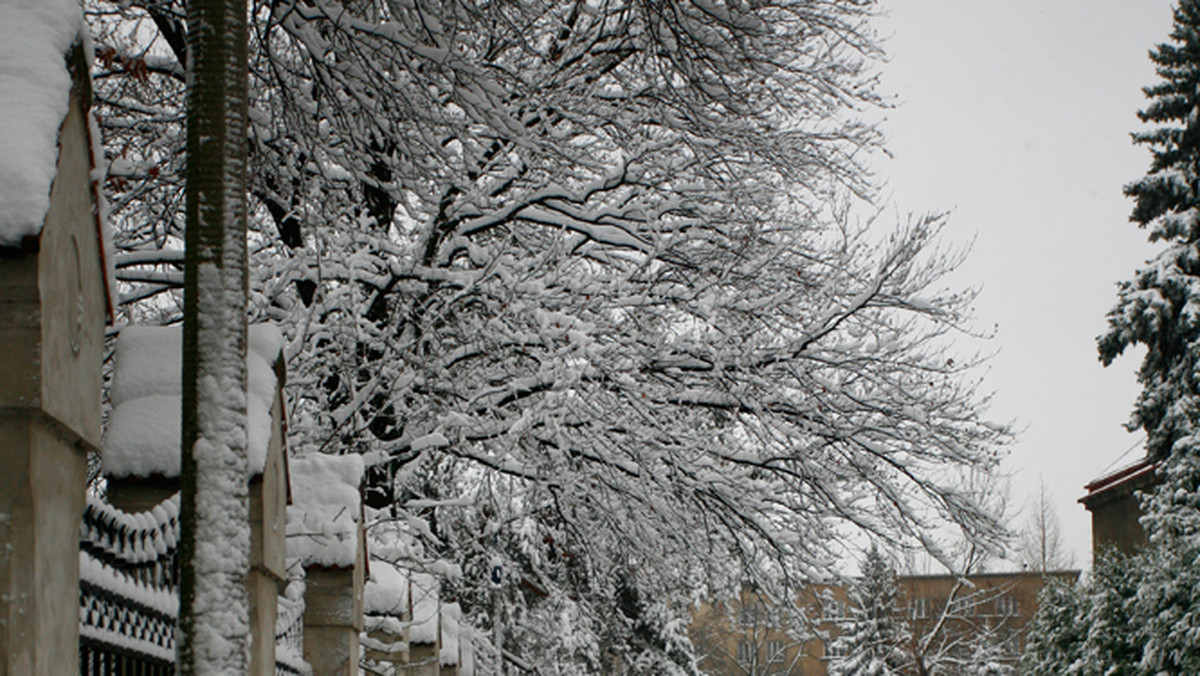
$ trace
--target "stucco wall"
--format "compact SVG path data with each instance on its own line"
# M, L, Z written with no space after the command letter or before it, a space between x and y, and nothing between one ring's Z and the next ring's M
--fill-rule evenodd
M35 413L31 415L0 414L0 465L5 469L0 474L0 574L3 586L0 602L0 674L61 676L78 670L77 650L79 609L78 528L84 505L86 455L71 433L53 420Z
M0 259L0 423L0 591L0 676L29 674L59 676L78 671L78 532L84 504L86 453L98 446L100 435L100 369L107 301L90 186L89 146L81 103L82 89L72 89L69 112L60 129L60 159L51 194L51 205L36 246Z
M250 618L252 641L250 648L250 676L274 676L276 672L275 657L275 640L278 607L277 598L280 588L278 580L260 569L251 569L247 579L247 586L250 605Z
M85 119L78 101L79 91L72 91L72 103L60 133L60 160L51 193L51 203L40 240L38 283L41 300L41 408L93 447L98 449L100 441L100 389L105 316L107 311L104 275L101 265L101 247L90 192L90 154Z
M37 284L37 258L32 256L16 258L0 258L0 343L3 347L0 351L0 410L13 409L28 409L40 406L40 358L41 317Z
M252 541L251 566L261 568L281 580L286 579L286 510L288 493L285 458L282 399L278 390L271 410L272 428L263 474L252 479L251 490L250 515L252 523L261 523L261 530Z
M285 546L287 485L285 480L281 396L277 390L272 411L272 434L269 444L263 474L251 479L249 497L249 513L251 525L251 568L247 581L250 603L252 634L254 638L251 648L251 675L272 676L275 672L274 641L278 614L277 596L282 588L286 571Z
M305 576L304 656L312 667L314 676L355 676L358 672L359 634L363 629L362 596L363 563L361 559L353 569L328 569L316 567L307 568Z

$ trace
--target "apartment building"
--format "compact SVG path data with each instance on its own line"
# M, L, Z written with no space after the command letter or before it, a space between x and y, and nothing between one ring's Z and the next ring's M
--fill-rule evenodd
M902 646L911 674L925 673L937 666L963 662L985 650L991 659L1015 664L1024 647L1026 626L1036 611L1039 591L1050 578L1076 582L1080 571L983 573L961 578L950 575L915 575L898 577L897 618L906 624L910 634ZM845 586L815 585L803 591L792 606L773 604L751 587L745 587L738 598L699 605L694 612L691 633L703 673L716 676L825 676L836 649L835 641L852 617L852 609Z

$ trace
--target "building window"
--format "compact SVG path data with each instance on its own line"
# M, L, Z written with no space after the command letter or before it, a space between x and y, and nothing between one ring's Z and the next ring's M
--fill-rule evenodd
M739 610L739 619L742 626L753 626L757 624L758 620L758 603L751 601L741 603Z
M753 663L755 654L754 644L747 640L741 640L738 645L737 654L737 661L741 664L748 665Z
M768 663L782 662L784 659L784 643L780 640L767 640L765 646L765 655Z
M930 600L927 598L915 598L912 602L912 616L917 619L924 619L930 617Z
M835 599L824 599L821 605L823 618L829 620L841 619L846 617L846 605L844 601Z
M845 656L845 650L839 645L837 641L831 639L824 641L824 659L833 659Z
M1006 617L1011 616L1019 615L1019 606L1018 599L1008 596L1002 596L996 599L996 610L998 615Z
M1013 633L1005 638L1002 645L1003 649L1008 656L1013 658L1018 657L1022 654L1021 649L1021 638L1019 634Z

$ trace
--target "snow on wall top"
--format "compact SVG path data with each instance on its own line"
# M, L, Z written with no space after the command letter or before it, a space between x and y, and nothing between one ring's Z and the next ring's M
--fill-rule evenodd
M459 665L460 649L460 631L462 623L462 615L461 606L457 603L446 603L441 608L441 648L439 652L439 665L444 666Z
M102 470L109 478L163 476L178 477L181 465L180 439L182 378L182 332L180 326L164 327L128 326L121 331L116 344L114 373L110 393L112 408L102 454ZM272 365L279 357L283 341L279 328L269 324L257 324L249 327L247 363L247 422L249 471L258 475L264 470L272 429L270 413L277 387L277 379Z
M75 0L7 0L0 4L0 44L4 45L4 56L0 61L0 163L0 245L18 246L24 236L39 234L49 205L50 188L55 174L58 155L58 130L67 112L72 81L64 57L84 28L79 3Z
M432 574L415 572L411 574L411 590L412 614L409 629L409 644L434 644L438 642L439 624L439 590L440 586L436 577Z
M358 551L358 523L361 509L359 489L365 467L360 455L339 456L315 455L303 458L292 458L289 465L293 503L287 509L287 555L290 560L298 560L304 565L317 565L326 567L349 568L354 566Z
M370 578L366 583L364 593L364 612L368 614L401 617L409 611L409 578L406 570L390 562L373 559L370 571Z

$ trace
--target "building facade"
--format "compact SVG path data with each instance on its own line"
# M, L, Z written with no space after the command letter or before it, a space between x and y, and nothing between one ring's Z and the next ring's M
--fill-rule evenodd
M962 578L950 575L898 576L896 617L908 629L901 646L909 674L954 673L973 661L985 660L1015 665L1024 647L1026 627L1037 610L1038 593L1050 578L1076 582L1079 570L1048 572L983 573ZM718 676L825 676L836 657L836 640L854 613L845 586L815 585L802 592L793 607L774 605L751 587L744 588L739 597L728 601L700 604L694 611L690 630L702 673Z
M1125 554L1130 554L1148 544L1147 535L1140 523L1141 511L1138 494L1149 491L1159 480L1156 473L1157 466L1145 458L1135 463L1100 477L1084 486L1087 493L1078 500L1091 513L1093 553L1107 547L1113 547Z

